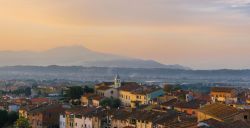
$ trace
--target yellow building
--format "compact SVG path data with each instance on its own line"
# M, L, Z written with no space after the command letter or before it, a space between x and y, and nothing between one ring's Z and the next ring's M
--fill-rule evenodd
M211 90L210 95L213 102L220 102L233 103L237 102L237 93L236 89L232 88L222 87L215 87L211 88Z
M246 98L246 103L249 104L250 104L250 98L248 98L247 100Z
M131 106L131 101L136 101L136 96L137 95L133 94L133 91L141 88L141 86L135 83L132 84L131 82L131 84L122 86L118 89L119 97L119 98L124 106Z
M29 118L28 117L27 109L23 108L20 108L19 111L19 117Z
M164 95L164 91L160 88L153 87L149 87L141 86L137 84L131 84L133 85L122 86L119 88L118 89L119 94L119 98L123 104L125 106L129 106L133 108L137 107L136 106L148 104L153 103L153 100L157 99L160 96Z

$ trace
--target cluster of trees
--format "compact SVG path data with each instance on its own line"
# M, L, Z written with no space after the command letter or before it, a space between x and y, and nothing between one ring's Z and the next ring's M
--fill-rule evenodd
M29 87L25 87L27 88L23 88L12 91L11 93L14 94L18 95L23 94L26 96L30 96L31 94L31 88Z
M170 93L175 91L180 90L182 89L180 85L170 85L166 84L165 86L164 84L164 90L166 93Z
M104 107L117 108L121 106L121 101L118 99L110 98L106 98L100 102L100 105Z
M9 112L9 113L5 110L0 110L0 127L10 126L14 124L14 123L18 118L18 113L14 112Z
M179 85L166 85L168 84L164 85L164 90L166 93L170 93L180 90L182 90L182 87ZM184 94L182 94L178 96L178 99L182 101L185 101L186 97L186 95Z
M27 119L23 117L20 117L15 123L14 127L17 128L30 128L30 127L29 123Z
M30 96L31 94L31 88L29 87L25 87L27 88L21 88L13 91L9 90L11 91L0 91L0 94L4 94L2 95L9 94L22 95L24 94L26 96Z
M87 86L84 87L84 88L80 86L73 86L71 87L70 87L66 95L66 97L70 98L71 99L78 99L85 93L93 93L94 91L94 89Z

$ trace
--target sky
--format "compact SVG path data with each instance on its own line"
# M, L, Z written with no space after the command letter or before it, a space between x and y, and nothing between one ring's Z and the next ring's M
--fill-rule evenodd
M250 0L34 0L0 0L0 51L21 51L25 50L34 51L41 51L62 46L81 45L95 51L133 57L138 58L155 60L165 64L178 64L190 67L194 69L219 69L223 68L242 69L250 69Z

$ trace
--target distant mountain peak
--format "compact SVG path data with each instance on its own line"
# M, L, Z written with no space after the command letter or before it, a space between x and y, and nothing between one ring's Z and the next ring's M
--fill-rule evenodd
M159 68L182 69L186 69L188 68L178 65L165 65L153 60L145 60L127 57L109 54L96 52L89 49L83 46L79 45L75 45L71 46L66 46L49 49L49 50L41 52L33 52L29 51L21 52L6 52L8 51L1 52L0 50L0 59L1 61L0 66L9 66L22 65L45 66L51 65L68 66L75 66L98 67L115 67L138 68Z
M83 52L89 51L87 52L91 52L93 51L81 45L73 45L71 46L63 46L50 49L46 51L43 52L69 52L67 51L72 52L77 52L75 51L80 52L78 51Z

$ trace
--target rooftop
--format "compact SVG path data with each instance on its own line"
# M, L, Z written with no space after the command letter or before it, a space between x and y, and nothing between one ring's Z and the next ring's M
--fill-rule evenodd
M206 101L195 99L193 100L192 100L188 102L185 101L183 102L176 103L174 106L178 108L182 108L195 109L199 109L201 106L206 104Z
M111 89L113 87L107 86L101 86L96 89L97 90L102 90L103 91Z
M125 82L127 83L122 83L122 86L118 88L119 90L128 91L132 91L136 90L140 88L142 88L138 83L132 82Z
M229 106L219 103L215 103L213 104L207 105L200 109L198 110L201 112L216 118L223 120L229 117L231 117L241 112L237 109L233 107Z
M45 112L52 109L62 108L62 105L56 104L52 104L50 105L42 105L33 109L28 112L31 113L40 113Z
M30 100L32 101L30 102L35 103L48 103L50 100L47 98L34 98Z
M230 93L234 90L236 90L234 88L224 87L212 87L211 90L211 92L219 92Z

